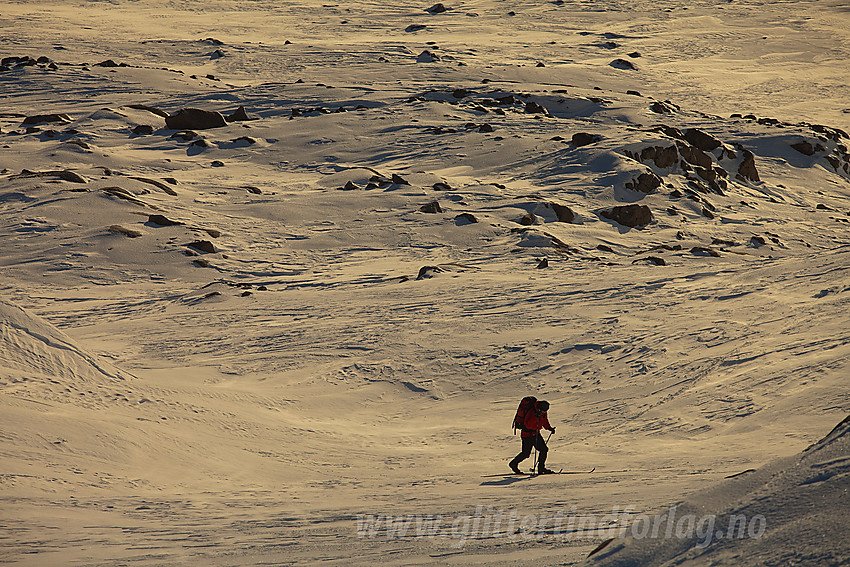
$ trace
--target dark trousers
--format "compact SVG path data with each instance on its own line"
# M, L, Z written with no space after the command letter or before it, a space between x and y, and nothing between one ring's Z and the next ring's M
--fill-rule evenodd
M538 470L543 469L547 458L548 448L542 436L538 433L537 435L526 437L522 437L522 450L514 459L511 463L513 465L517 465L521 462L529 457L533 448L536 448L538 452Z

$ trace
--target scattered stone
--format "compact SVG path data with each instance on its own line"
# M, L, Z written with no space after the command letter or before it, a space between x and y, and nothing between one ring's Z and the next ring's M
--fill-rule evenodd
M225 164L222 161L218 160L214 160L211 162L211 166L214 167L224 167Z
M356 190L360 188L353 182L354 181L349 180L345 184L342 189L347 191Z
M536 267L538 269L544 269L549 267L549 263L548 258L542 258L539 262Z
M191 130L196 129L200 130L227 126L227 123L223 116L217 111L210 111L194 108L185 108L167 117L166 122L167 127L176 130Z
M410 33L420 31L424 29L428 26L421 24L412 24L408 26L407 26L404 31Z
M527 101L524 112L530 114L549 114L547 110L543 106L538 103L534 101Z
M189 141L199 136L198 133L191 130L182 130L171 135L170 138L180 138L185 141Z
M599 141L601 138L597 135L582 132L578 133L572 135L571 141L574 146L579 147L589 145Z
M650 209L645 205L631 204L633 205L616 206L599 210L599 214L603 217L612 220L622 225L630 227L641 227L649 224L653 219Z
M210 59L217 59L225 57L225 54L221 49L217 49L210 54ZM212 77L208 75L208 78L215 78L213 77Z
M392 174L391 179L391 183L401 185L410 185L410 183L406 180L400 176L396 174Z
M212 242L205 240L198 240L185 245L203 253L216 253L216 250Z
M652 112L660 114L671 114L675 110L670 106L662 102L655 101L649 107Z
M708 208L704 207L701 210L701 214L707 218L709 219L713 219L716 217L715 216Z
M440 57L428 50L424 50L419 54L417 58L417 62L422 63L430 63L435 62L440 60Z
M148 222L162 227L167 226L177 226L184 225L184 223L178 221L174 221L169 219L163 215L159 214L148 215Z
M518 223L524 226L529 226L535 224L538 218L532 212L528 211L518 220Z
M443 211L438 201L433 201L426 204L421 207L420 211L424 213L430 213L434 214L438 213L442 213Z
M70 123L72 120L69 115L62 113L56 113L52 114L44 114L29 116L23 120L22 125L32 125L44 123L52 123L56 122L65 123Z
M545 67L545 64L542 62L538 62L536 65L536 67L541 68Z
M231 122L248 121L257 120L256 117L249 116L244 106L239 106L234 112L226 117L226 121Z
M638 58L642 57L642 54L641 53L637 51L634 51L629 53L628 52L627 56L633 58Z
M624 70L637 70L637 66L633 62L620 58L618 58L609 63L609 66L619 69Z
M420 268L416 280L420 280L430 278L436 273L440 273L444 271L437 266L424 266Z
M656 256L647 256L647 257L636 259L631 263L634 264L640 262L647 262L654 265L659 266L666 266L667 262L663 258Z
M473 214L469 213L461 213L454 219L457 221L463 221L474 224L479 222L477 218Z
M94 66L108 68L127 67L128 65L124 63L120 64L120 65L111 59L107 59L107 60L94 64Z
M627 90L626 93L628 95L636 96L641 97L643 96L639 91L635 90Z
M143 236L143 233L137 230L128 228L118 225L111 225L108 229L110 233L122 235L132 238L135 238Z
M210 263L207 259L200 258L193 260L193 264L199 267L205 268L210 267ZM217 295L221 295L220 292L212 292L204 297L207 298Z
M153 134L154 130L153 126L149 125L136 125L132 130L133 135L149 135Z
M717 251L709 247L696 246L690 249L690 252L695 255L700 256L720 257L720 253Z
M68 140L63 143L70 145L73 145L85 150L91 150L91 146L85 142L84 142L80 140L76 140L72 139L73 140Z
M550 204L559 222L572 223L575 219L575 214L573 210L568 206L556 203L550 203Z
M451 191L452 187L447 183L443 182L437 182L432 185L432 188L437 191Z
M488 124L483 124L478 127L478 132L483 133L489 133L494 132L494 129L492 125Z
M431 6L432 7L426 9L425 11L430 13L433 14L443 13L447 11L448 10L442 3L438 3Z
M198 139L191 142L190 145L191 146L199 147L205 149L209 147L209 143L206 140L202 139Z

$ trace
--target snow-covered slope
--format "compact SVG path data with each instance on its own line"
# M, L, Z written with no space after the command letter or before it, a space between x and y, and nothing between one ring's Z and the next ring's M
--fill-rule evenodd
M649 513L743 470L800 452L847 414L850 166L844 55L848 15L838 2L462 2L438 8L415 3L139 2L2 2L0 93L0 247L2 450L3 559L24 564L127 564L390 563L575 564L604 539L600 534L503 525L464 529L464 518L512 513L537 520L570 513L598 516L617 508ZM532 479L478 478L504 469L520 447L508 426L519 399L530 393L551 401L551 466L594 474ZM387 518L443 518L443 532L401 535Z

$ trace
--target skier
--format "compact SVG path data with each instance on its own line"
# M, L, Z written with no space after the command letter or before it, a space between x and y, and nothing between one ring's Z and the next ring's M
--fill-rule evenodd
M546 468L545 463L547 456L548 448L540 432L544 428L554 433L555 428L550 425L547 415L549 403L543 400L538 400L533 410L527 412L522 423L521 439L522 443L522 450L509 464L512 471L517 474L523 474L517 465L530 456L532 448L536 448L538 452L537 474L554 474L552 470Z

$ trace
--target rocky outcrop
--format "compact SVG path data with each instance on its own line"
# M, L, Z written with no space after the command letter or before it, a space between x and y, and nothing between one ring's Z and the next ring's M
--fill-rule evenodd
M760 179L755 163L755 155L750 151L742 148L743 159L738 168L737 177L742 180L747 180L759 183Z

